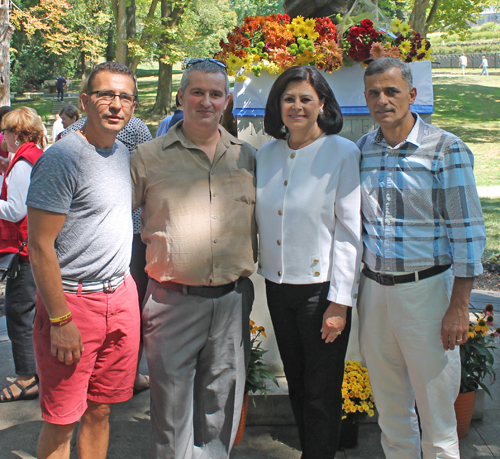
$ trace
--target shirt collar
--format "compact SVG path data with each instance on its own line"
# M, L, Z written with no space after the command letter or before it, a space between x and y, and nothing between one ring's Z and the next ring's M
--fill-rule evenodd
M179 142L186 148L199 148L191 141L187 139L180 128L184 121L182 120L176 124L176 125L169 129L164 137L162 148L165 150L173 144ZM227 149L233 144L242 145L244 142L236 138L231 135L219 124L219 131L221 135L220 140Z
M416 146L417 148L420 147L421 141L425 126L425 124L422 120L418 114L412 114L417 118L412 129L405 140L393 147L390 147L386 142L383 135L381 128L379 127L374 138L374 142L380 144L387 144L388 148L395 149L399 149L406 143L410 143Z

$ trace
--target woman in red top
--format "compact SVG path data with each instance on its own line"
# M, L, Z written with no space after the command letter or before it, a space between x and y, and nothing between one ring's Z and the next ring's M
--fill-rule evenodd
M0 254L17 253L28 236L26 198L29 186L32 167L43 152L40 146L45 146L46 140L42 123L35 110L27 107L22 107L6 114L2 119L1 128L9 151L15 154L6 170L0 196ZM17 378L0 392L0 402L7 402L38 397L38 387L32 337L33 323L35 312L35 295L36 289L26 247L20 253L19 271L16 277L7 279L5 297L7 329L12 345L12 350Z

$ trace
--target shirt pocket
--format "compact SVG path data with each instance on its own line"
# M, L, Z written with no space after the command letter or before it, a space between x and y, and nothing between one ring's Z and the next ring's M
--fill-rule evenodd
M230 170L231 178L231 187L232 197L234 201L247 203L248 204L255 204L256 186L256 178L254 174L248 170L243 168L239 168Z

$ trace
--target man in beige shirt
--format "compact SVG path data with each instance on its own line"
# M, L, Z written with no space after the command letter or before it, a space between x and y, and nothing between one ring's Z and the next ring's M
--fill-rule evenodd
M241 330L253 302L253 287L248 277L253 272L256 255L256 230L254 216L255 192L255 169L254 148L230 135L218 123L227 102L229 86L225 65L212 59L198 59L191 62L183 75L179 95L184 111L184 119L159 138L140 145L132 155L131 164L134 208L142 207L142 239L147 244L146 270L150 278L143 315L144 323L144 340L151 380L151 406L153 457L159 459L228 458L239 422L245 382L245 372L243 342L249 337Z

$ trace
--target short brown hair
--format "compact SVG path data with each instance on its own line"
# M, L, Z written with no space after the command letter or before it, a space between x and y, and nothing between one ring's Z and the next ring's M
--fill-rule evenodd
M42 121L40 117L35 110L29 107L23 106L5 114L2 119L1 126L2 130L7 130L16 133L19 141L22 143L32 142L42 147L46 146L46 138Z

